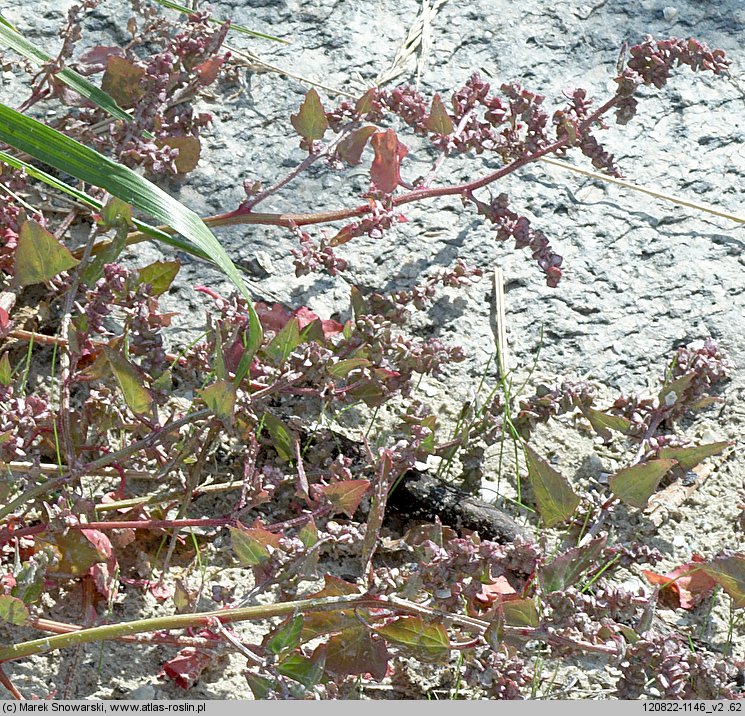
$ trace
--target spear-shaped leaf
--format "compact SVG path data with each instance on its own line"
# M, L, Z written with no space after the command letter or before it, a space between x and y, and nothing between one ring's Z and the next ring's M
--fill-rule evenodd
M530 481L535 495L538 510L547 527L551 527L570 518L574 513L579 503L579 498L573 490L567 480L536 453L529 445L525 445L525 449Z
M306 94L305 99L296 114L291 115L291 122L298 134L308 141L318 140L322 139L328 126L328 123L323 106L317 91L312 87Z
M635 465L624 469L609 478L609 484L614 495L627 504L640 509L645 508L650 497L654 493L662 478L677 461L673 459L658 459Z
M59 243L56 238L39 224L30 220L24 222L21 227L15 257L15 275L20 287L47 281L58 274L75 266L79 263L65 246Z

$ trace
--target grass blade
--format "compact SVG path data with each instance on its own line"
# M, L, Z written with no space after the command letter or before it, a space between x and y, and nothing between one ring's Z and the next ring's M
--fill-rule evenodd
M55 130L0 103L0 140L46 164L86 182L99 187L143 212L172 227L211 259L235 285L246 300L250 318L250 328L257 336L261 336L261 325L253 307L252 298L238 270L223 248L199 216L159 188L130 169Z

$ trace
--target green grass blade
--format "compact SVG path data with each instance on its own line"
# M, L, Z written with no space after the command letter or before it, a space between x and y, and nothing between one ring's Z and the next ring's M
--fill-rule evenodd
M40 161L90 184L100 187L146 214L172 227L186 239L209 256L211 260L233 283L247 302L252 332L261 336L261 327L252 303L252 298L238 270L224 249L199 216L159 188L130 169L55 130L0 103L0 140Z
M111 115L129 122L133 119L125 110L121 108L111 96L70 68L64 68L54 76L85 98L89 100ZM6 20L6 24L0 23L0 40L7 46L37 64L42 65L53 62L53 58L48 55L12 29Z
M100 211L103 207L102 202L40 169L3 151L0 151L0 162L18 169L24 170L26 174L71 197L96 211ZM172 235L138 219L133 219L134 226L141 232L166 244L205 260L210 260L209 255L181 237Z
M262 39L278 42L285 44L290 44L289 42L280 38L249 29L244 26L238 25L231 23L230 29L252 36ZM188 15L193 13L194 11L184 6L169 0L155 0L156 3L164 7L178 11ZM209 18L209 22L221 25L225 22L214 18Z
M0 12L0 25L3 25L11 29L11 30L15 30L15 28Z

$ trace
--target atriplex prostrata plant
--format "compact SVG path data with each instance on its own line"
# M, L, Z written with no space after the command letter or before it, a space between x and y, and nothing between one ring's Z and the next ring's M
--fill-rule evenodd
M662 575L660 595L618 587L611 578L618 569L656 563L661 555L642 544L614 545L600 529L618 501L643 509L663 479L683 480L695 465L728 445L687 446L671 434L674 420L703 405L728 368L714 342L679 350L654 398L620 398L605 410L596 407L591 386L568 384L539 392L516 407L493 400L467 414L457 435L442 441L436 416L416 398L415 381L465 357L461 349L411 336L406 323L412 311L427 308L439 288L468 286L482 272L463 263L394 293L351 291L352 316L343 323L322 319L307 309L263 304L200 287L213 301L203 340L172 355L163 339L173 316L157 308L180 268L174 260L132 269L115 261L124 246L155 234L167 239L176 227L136 227L126 200L81 192L9 155L0 183L7 200L0 210L0 263L5 289L0 329L9 342L0 360L0 449L6 473L0 485L1 619L57 635L0 647L0 662L105 639L171 644L181 649L163 671L186 688L225 650L238 650L248 661L246 677L256 697L346 697L357 676L400 679L406 655L442 664L443 688L460 681L492 698L519 698L531 692L531 659L585 651L605 655L625 668L617 694L628 698L652 691L670 697L711 698L736 695L725 662L662 629L654 614L656 602L674 591L686 609L721 585L737 607L745 606L745 557L727 554L683 566L677 575ZM617 77L617 93L595 109L580 88L549 118L541 96L516 85L503 85L499 96L476 75L446 101L408 88L375 89L328 112L313 89L291 120L308 158L268 187L246 182L246 200L236 210L204 220L209 227L250 222L285 226L297 236L296 272L345 270L348 261L335 250L362 234L381 237L404 218L403 205L437 197L458 196L493 225L498 239L530 250L551 287L559 284L562 261L543 233L509 207L507 195L480 196L476 193L533 160L577 148L599 168L619 172L595 137L609 111L624 125L634 114L639 85L663 86L676 63L722 75L728 61L694 40L646 41L630 49L630 61ZM126 48L94 48L72 63L80 12L98 4L91 0L71 12L59 58L36 78L23 111L52 96L71 107L55 128L152 175L193 170L208 117L192 111L194 96L233 71L220 49L230 26L215 28L195 13L178 29L143 5ZM526 443L525 450L535 506L544 526L569 525L555 549L521 538L504 545L441 524L412 526L401 539L383 538L388 495L418 462L493 445L505 431L527 442L536 423L577 408L604 440L622 432L639 445L627 468L608 478L609 493L581 495ZM190 552L174 535L183 528L229 529L237 562L253 572L253 585L241 596L215 586L210 595L218 610L196 611L211 597L184 581L172 586L166 578L170 559ZM321 160L333 170L361 162L367 144L372 148L371 185L358 206L312 213L265 214L255 208ZM319 420L358 403L375 408L405 398L390 444L350 448ZM100 611L123 600L122 585L149 589L160 599L172 598L178 615L122 624L98 624ZM498 154L503 168L461 186L435 185L444 160L469 152ZM71 63L87 77L103 72L102 87L132 118L111 119L109 110L73 94L57 77ZM46 180L83 202L58 223L25 200L35 185L30 178ZM81 585L83 625L64 624L45 618L41 599L77 582ZM433 145L437 156L428 175L407 182L402 126ZM356 583L327 575L323 589L308 595L303 583L315 578L326 555L351 554L359 566ZM229 623L285 616L259 643L243 643ZM226 515L192 516L209 493L234 489L238 497ZM73 222L92 220L87 245L68 248L59 241ZM239 480L207 485L207 462L218 456ZM6 130L0 134L9 145L44 160L43 151ZM21 307L34 301L45 308L36 325L25 325ZM144 532L162 533L170 544L160 554L147 547ZM155 474L162 489L138 495L139 477ZM327 223L344 225L315 239L301 227ZM32 376L31 362L49 367L49 380ZM257 595L271 590L278 600L267 606L255 604ZM459 654L459 677L448 682L451 655ZM184 403L183 386L197 386L196 397ZM191 627L188 637L165 632Z

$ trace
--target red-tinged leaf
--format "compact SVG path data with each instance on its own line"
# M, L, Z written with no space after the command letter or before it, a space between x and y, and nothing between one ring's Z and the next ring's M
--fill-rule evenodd
M337 153L342 160L353 166L361 163L361 155L371 136L375 133L376 129L374 126L366 126L358 129L349 134L345 139L340 142L337 149Z
M315 522L312 518L298 531L298 537L306 548L308 549L314 546L318 541L318 531Z
M735 553L716 558L704 566L705 570L722 588L732 599L733 607L738 608L745 608L745 553Z
M657 488L663 476L676 464L675 460L667 459L668 460L652 460L622 470L609 478L609 485L614 495L630 506L642 509L646 507L649 499Z
M569 587L576 586L579 579L590 569L601 565L600 562L601 556L607 544L607 536L604 535L593 539L584 545L570 549L554 558L550 562L539 569L538 575L542 590L546 593L561 591Z
M140 84L140 80L145 76L145 68L136 65L126 58L113 54L108 59L105 72L102 81L101 89L112 97L122 108L127 109L132 107L143 97L144 89Z
M289 462L294 458L294 436L284 422L269 412L265 412L263 416L263 423L272 441L272 445L282 461Z
M539 624L540 618L534 600L530 599L515 599L513 600L505 601L501 606L505 622L508 626L537 628Z
M378 92L377 88L372 87L363 95L358 99L355 105L355 114L359 116L365 115L374 110L374 101Z
M329 485L317 487L317 491L330 501L336 512L340 512L345 514L351 518L357 509L362 498L368 490L370 485L370 481L363 479L357 479L355 480L349 480L333 483Z
M510 585L508 580L503 576L498 576L495 581L486 584L482 584L480 592L475 595L474 600L477 606L483 608L488 608L494 603L517 598L517 591Z
M24 625L29 617L29 613L28 609L22 600L9 595L4 594L0 596L0 620L18 626Z
M86 574L95 563L107 562L107 556L99 545L95 544L80 530L69 530L65 533L49 535L48 540L36 539L35 551L39 551L48 545L56 551L59 560L54 564L49 564L48 571L79 576Z
M199 77L200 81L203 86L207 86L211 84L215 81L226 58L219 56L214 56L193 68Z
M356 626L351 626L340 633L329 638L326 644L326 657L325 670L338 676L371 674L378 682L386 676L389 655L385 642L381 639L373 638L366 628L358 622Z
M119 352L105 346L103 350L108 362L120 387L122 394L127 405L134 414L138 415L150 413L153 399L148 389L144 387L145 380L143 372L128 360Z
M87 572L92 578L95 586L98 593L102 595L109 603L114 603L119 591L119 567L117 559L113 555L104 563L100 563L94 564Z
M649 582L660 587L659 596L660 600L665 606L675 609L679 608L690 610L699 604L710 595L716 585L716 581L707 573L705 561L699 554L693 554L691 562L684 564L665 574L661 574L648 570L641 570Z
M264 330L278 333L293 316L293 310L281 303L274 303L270 305L263 302L255 302L255 309Z
M579 498L573 490L567 480L536 453L529 445L525 445L525 450L529 474L529 478L535 497L538 510L546 526L551 527L569 519L574 513L579 503Z
M694 373L684 375L665 384L661 390L658 396L659 401L662 406L671 407L678 401L680 397L690 386L694 378Z
M234 413L236 394L236 390L234 384L228 380L219 380L198 392L201 398L209 409L226 425L232 424Z
M373 134L370 141L375 153L371 169L371 181L376 189L386 194L391 194L401 182L400 171L400 162L408 153L407 147L400 142L394 130L389 128L385 131L378 131Z
M57 241L55 237L35 221L27 220L21 226L15 256L15 276L20 286L24 287L33 284L45 282L61 273L78 265L79 261L73 257L69 249Z
M430 112L425 121L425 126L432 132L436 134L447 135L451 134L454 130L454 126L452 121L439 94L435 94L432 101Z
M409 529L403 537L403 541L410 546L415 547L429 541L434 542L437 546L441 547L451 540L458 538L458 533L452 529L438 522L434 524L424 524L415 526Z
M229 528L233 550L242 566L259 566L271 557L271 550L280 549L280 535L270 532L259 525L251 528L241 526Z
M182 689L187 690L195 684L203 672L216 658L216 653L210 650L192 647L185 647L174 657L165 663L159 675L165 675L173 681Z
M691 470L703 460L706 458L720 453L728 447L732 446L734 443L730 441L722 441L698 446L667 448L662 448L659 453L659 457L665 459L674 459L683 470Z
M147 585L147 589L156 600L160 602L164 602L170 599L174 596L175 591L174 587L161 581L153 582L155 581L148 581Z
M0 307L0 337L4 337L11 328L12 324L9 314L4 308Z
M286 619L267 634L262 642L262 646L272 655L276 656L285 651L292 651L301 644L304 618L300 613Z
M175 166L178 174L186 174L192 171L197 167L201 154L201 143L198 137L190 135L182 135L156 139L156 144L160 147L167 146L178 150L178 155L174 161Z
M602 437L604 441L608 441L612 438L611 429L623 434L627 434L631 427L631 421L621 416L611 415L585 406L582 411L596 433Z
M181 265L178 261L157 261L138 270L138 285L149 284L153 290L153 295L160 296L169 289L180 269Z
M95 548L100 556L107 559L111 558L113 554L113 550L111 542L108 536L103 531L92 529L83 529L79 531Z
M354 610L340 610L324 612L305 612L302 640L306 642L318 636L342 631L347 628L360 626L360 622L356 615ZM325 587L319 591L309 595L308 598L317 598L360 594L360 588L356 585L352 584L332 575L324 575ZM365 615L368 610L359 610L360 614Z
M122 48L118 46L101 46L99 45L92 48L84 53L78 60L75 66L78 73L85 76L89 76L105 71L110 56L115 56L124 57L124 52Z
M329 364L327 366L327 372L332 376L338 378L344 378L352 371L370 365L370 360L363 358L351 358L339 360L337 363Z
M418 658L429 661L444 661L448 658L450 651L450 644L446 630L441 623L427 622L418 616L402 616L387 624L375 629L375 631L387 640L414 652Z
M328 126L328 123L322 103L316 90L312 87L306 94L305 99L299 109L298 113L291 115L291 123L300 136L310 142L322 139Z

